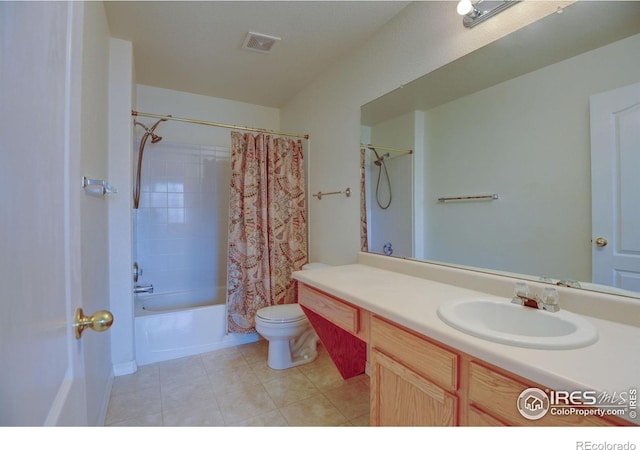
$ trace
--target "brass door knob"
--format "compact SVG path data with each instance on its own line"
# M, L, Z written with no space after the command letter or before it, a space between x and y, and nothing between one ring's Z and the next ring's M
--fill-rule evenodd
M595 240L595 245L598 247L605 247L607 244L608 243L606 239L602 237L600 237Z
M113 322L113 316L111 312L104 310L97 311L97 312L90 316L85 316L83 312L82 308L77 308L73 326L75 329L75 335L76 339L80 339L83 331L87 328L91 328L95 331L100 332L104 331L110 328Z

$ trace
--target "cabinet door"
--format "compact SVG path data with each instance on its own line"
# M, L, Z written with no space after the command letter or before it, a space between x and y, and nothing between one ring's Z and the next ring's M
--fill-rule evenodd
M372 353L371 400L371 426L456 426L458 401L456 397L450 394L405 366L374 349Z
M519 381L475 362L471 362L469 366L469 390L468 397L471 405L477 405L487 411L500 420L512 425L527 426L610 426L616 423L622 425L626 423L620 419L606 419L595 416L569 415L553 415L549 414L538 420L530 420L522 416L517 409L517 399L522 392L533 384L526 381Z
M505 423L482 411L481 411L473 406L470 406L468 410L468 426L474 427L495 426L506 426Z

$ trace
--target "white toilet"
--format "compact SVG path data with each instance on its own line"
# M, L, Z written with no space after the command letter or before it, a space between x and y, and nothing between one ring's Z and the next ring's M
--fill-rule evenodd
M257 311L255 319L256 331L269 342L268 353L268 364L270 368L279 370L293 367L314 361L317 356L317 347L318 337L298 303L293 304L276 305L263 308ZM303 265L302 270L311 270L328 266L319 262Z

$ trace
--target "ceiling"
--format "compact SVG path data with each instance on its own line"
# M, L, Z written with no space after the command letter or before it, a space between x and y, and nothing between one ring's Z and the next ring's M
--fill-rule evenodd
M262 1L104 1L111 36L133 42L136 83L272 107L281 107L326 69L362 45L381 27L411 2L404 1ZM281 38L268 54L241 49L246 34L250 31Z

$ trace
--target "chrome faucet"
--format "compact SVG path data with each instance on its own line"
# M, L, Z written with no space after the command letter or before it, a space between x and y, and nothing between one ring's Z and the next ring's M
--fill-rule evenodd
M145 286L137 286L139 285L134 286L134 293L153 293L154 289L152 284Z
M514 296L511 302L517 304L556 313L560 309L558 305L559 297L557 290L552 287L544 287L543 292L541 297L530 293L528 285L523 282L517 282L514 291Z

